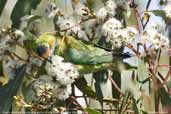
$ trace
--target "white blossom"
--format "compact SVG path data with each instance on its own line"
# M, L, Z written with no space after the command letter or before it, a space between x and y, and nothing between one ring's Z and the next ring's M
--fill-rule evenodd
M96 15L98 22L104 22L105 21L107 17L111 17L115 16L116 12L115 11L116 7L117 7L114 1L113 0L109 0L105 2L105 7L100 8L97 12Z
M33 82L32 84L32 88L34 92L35 96L35 100L34 98L33 100L39 103L46 104L50 104L52 101L53 96L54 98L53 92L55 88L55 84L52 80L51 77L48 76L48 75L44 75L42 76L38 79Z
M115 18L111 18L105 22L102 27L102 31L105 37L106 36L110 36L114 30L120 29L122 26L121 22Z
M159 33L165 34L163 33L165 33L166 23L165 22L161 17L157 16L158 17L154 16L154 14L148 13L149 14L150 14L151 18L150 17L150 22L149 22L147 27L146 25L146 29L150 29L148 30L152 29L158 32ZM151 21L154 19L155 21ZM155 17L156 18L154 18L154 17Z
M54 18L60 10L58 9L55 3L49 3L45 9L45 13L48 17L49 18Z
M144 43L152 41L151 40L151 38L155 37L156 31L152 29L148 29L144 30L141 34L141 38L140 42L144 44Z
M74 11L76 15L82 17L80 18L85 19L91 16L92 16L90 9L84 5L80 3L77 4L73 6L75 7L74 10Z
M10 51L10 52L15 50L15 46L14 42L10 37L9 35L5 34L1 34L0 39L0 55L3 55L5 51ZM0 58L1 58L1 57L0 56Z
M71 92L72 89L70 84L66 85L63 86L62 84L61 86L57 85L56 86L54 92L54 96L56 96L56 98L62 100L68 98L72 91Z
M28 25L28 23L29 19L33 17L35 15L26 15L20 18L21 23L20 24L20 28L21 30L25 29Z
M119 29L121 30L115 30L111 36L109 38L109 42L112 44L113 48L119 48L124 44L122 43L126 42L128 36L127 35L127 31L125 30Z
M84 30L83 32L81 25L78 24L75 20L73 16L72 15L70 16L59 16L58 18L58 22L57 20L56 24L59 28L61 30L61 34L63 31L66 31L66 34L69 35L76 35L80 38L87 39L87 35L86 34Z
M96 15L98 22L104 22L107 17L108 13L105 7L101 7L103 8L100 8L96 14Z
M128 6L129 0L115 0L116 5L119 6L124 7L124 8Z
M17 42L23 45L24 40L26 40L26 38L23 32L22 31L17 29L18 30L14 30L16 31L14 32L17 39Z
M151 45L151 48L157 49L161 48L159 49L166 49L169 45L169 40L168 39L164 34L160 33L157 31L153 29L147 29L143 31L141 35L141 41L140 42L144 44L148 44L147 43Z
M51 76L47 75L41 75L39 78L32 82L32 87L35 97L36 98L32 100L39 102L39 103L48 104L49 104L56 100L63 100L67 98L68 98L71 93L71 85L69 84L65 85L61 85L61 84L53 80Z
M79 76L79 74L77 70L74 66L74 65L70 63L64 62L64 59L62 57L55 55L51 57L51 61L53 62L47 62L45 68L48 74L49 75L53 77L55 77L56 81L58 81L61 85L65 85L70 84L75 81L73 80Z
M59 15L58 20L56 23L58 27L59 25L60 30L74 29L75 29L74 27L76 27L76 21L71 17L73 16L60 16ZM73 31L77 31L75 30L73 30ZM79 28L76 28L77 29Z
M105 7L108 13L109 14L113 16L116 14L115 10L117 6L116 5L114 1L113 0L109 0L105 3Z
M135 38L138 33L137 29L133 27L127 27L127 28L115 30L111 31L111 34L107 36L106 41L111 43L114 49L115 48L119 48L124 45L130 43L134 40L135 40Z
M114 49L115 48L119 48L124 45L132 42L135 38L138 33L137 29L133 27L128 27L123 29L122 26L121 22L118 20L114 18L111 18L105 22L102 27L102 32L105 37L106 37L106 41L111 43Z
M155 35L157 36L153 38L155 39L152 40L153 47L156 49L160 49L158 48L165 49L169 46L169 41L167 37L162 34L159 33Z
M166 4L168 5L165 5L163 9L165 12L167 17L170 18L171 18L171 4Z
M126 30L125 31L127 35L127 40L124 42L130 43L134 40L135 40L136 35L138 34L138 30L134 27L128 27L124 29Z
M16 71L15 73L17 66L20 64L16 62L18 61L14 60L8 56L4 56L3 61L3 71L4 75L8 77L9 79L13 79L15 77Z
M24 33L20 30L16 29L18 30L15 30L15 33L16 37L24 37Z
M40 67L42 65L42 61L39 59L38 58L30 57L29 59L29 63L27 64L26 73L28 74L32 74L33 70L34 72L35 67Z

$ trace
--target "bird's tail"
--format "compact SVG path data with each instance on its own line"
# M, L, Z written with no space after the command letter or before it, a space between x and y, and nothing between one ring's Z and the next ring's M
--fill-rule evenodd
M127 53L120 52L122 53L113 53L113 60L117 60L126 59L134 56L127 52Z
M93 57L89 59L91 61L88 63L93 64L108 63L115 61L122 61L124 59L132 57L129 53L116 53L110 52L103 55L99 56L97 56Z

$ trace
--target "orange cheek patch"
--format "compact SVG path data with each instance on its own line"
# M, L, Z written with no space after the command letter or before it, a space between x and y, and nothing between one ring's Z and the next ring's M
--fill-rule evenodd
M46 52L46 53L43 54L44 59L45 58L48 58L52 53L50 49L49 48Z

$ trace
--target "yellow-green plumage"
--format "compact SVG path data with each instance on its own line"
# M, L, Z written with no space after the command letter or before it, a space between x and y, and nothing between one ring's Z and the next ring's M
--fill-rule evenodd
M119 57L119 56L114 57L113 52L110 52L105 50L86 43L76 39L70 36L61 37L47 34L43 34L38 38L36 42L40 45L45 43L49 43L50 46L52 41L56 42L54 43L56 44L52 47L55 47L54 54L57 54L61 56L67 61L71 62L79 68L81 73L82 72L87 73L100 70L103 69L109 68L113 68L113 65L116 69L118 61L121 61L123 57Z

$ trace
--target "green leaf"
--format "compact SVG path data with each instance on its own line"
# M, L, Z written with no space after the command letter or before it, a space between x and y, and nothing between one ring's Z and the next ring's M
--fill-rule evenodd
M19 27L21 22L20 18L26 15L30 15L32 10L32 9L36 9L37 5L42 1L40 0L18 0L12 12L11 17L12 23L12 27L19 29Z
M3 76L3 63L1 59L0 64L0 76Z
M0 86L3 85L4 85L4 83L2 79L4 78L3 67L3 63L1 59L0 64Z
M42 75L47 74L46 69L45 71L45 66L47 61L43 61L43 63L39 68L37 74L38 76Z
M111 72L113 72L112 77L112 78L120 89L121 87L121 72L117 70L113 71ZM114 99L119 99L120 97L120 92L118 92L118 91L113 85L112 83L112 95ZM118 104L117 102L116 104Z
M28 21L28 25L29 25L33 22L37 20L42 20L44 18L42 16L36 15L32 15Z
M127 20L127 26L132 26L136 27L137 25L136 13L135 9L130 9L131 13L132 14L128 16L126 20Z
M87 114L103 114L98 111L94 109L88 108L84 109L87 110L85 111L89 113Z
M163 18L164 19L166 19L166 16L165 11L161 10L152 10L147 12L152 12L155 16L159 16Z
M167 87L170 88L171 88L171 81L170 79L167 83Z
M24 65L20 67L16 70L16 75L15 79L9 81L9 83L4 86L0 87L0 113L2 114L3 112L7 112L5 113L9 112L10 109L12 105L13 100L13 96L15 96L16 95L19 88L22 82L24 75L25 75L26 65Z
M167 91L166 91L164 87L163 87L159 89L158 92L159 96L161 100L162 105L165 106L171 106L171 98Z
M39 20L43 21L43 17L38 15L31 15L27 17L27 26L24 27L26 28L23 28L25 31L30 28L28 27L34 22L37 20Z
M130 92L126 92L126 94L125 94L123 99L122 102L121 106L119 108L119 114L121 114L125 106L126 106L131 94Z
M141 113L144 114L148 114L146 111L142 110L141 109Z
M1 60L0 63L0 87L2 85L3 86L8 83L9 79L10 78L6 75L5 75L3 67L3 60Z
M101 87L102 82L103 84L106 83L108 78L105 77L108 77L108 71L107 70L103 70L101 71L100 71L93 73L93 77L95 80L95 84L94 82L96 93L97 99L98 99L102 107L103 107L103 93Z
M164 0L160 0L160 5L164 5L165 1Z
M0 0L0 17L2 13L4 8L7 1L8 0Z
M94 92L90 86L88 86L86 81L84 77L79 77L81 78L76 79L74 84L75 84L77 88L81 90L82 92L90 97L96 98L96 92Z
M139 63L137 73L138 71L138 77L137 78L138 82L143 84L147 82L148 82L149 78L148 77L148 70L144 61L142 59Z
M136 101L133 97L133 106L134 114L139 114L139 112Z
M86 0L86 3L85 4L90 10L94 8L95 4L95 1L93 0Z
M26 40L24 43L24 45L26 49L36 51L37 45L35 41L36 40L29 38L31 39Z

